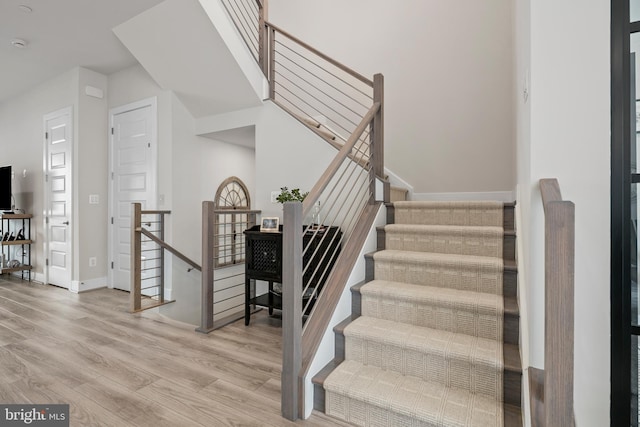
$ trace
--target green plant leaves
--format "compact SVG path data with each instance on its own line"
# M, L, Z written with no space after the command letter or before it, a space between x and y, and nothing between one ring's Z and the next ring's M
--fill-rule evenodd
M281 193L277 196L276 200L280 203L284 203L290 201L297 201L302 202L309 193L310 192L301 193L299 188L289 190L288 187L281 187Z

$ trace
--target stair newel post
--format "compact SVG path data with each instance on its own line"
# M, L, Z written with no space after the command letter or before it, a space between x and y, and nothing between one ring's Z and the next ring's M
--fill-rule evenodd
M381 104L374 117L371 132L371 154L372 162L371 166L372 174L372 198L371 203L375 203L375 192L376 178L384 178L385 175L384 170L384 75L375 73L373 83L373 102ZM384 191L385 202L389 202L387 197L388 191Z
M276 32L274 28L270 27L266 30L269 37L269 78L270 89L269 96L271 100L275 100L275 64L276 66L275 58Z
M131 210L131 224L130 237L131 247L130 252L131 256L130 281L131 290L130 295L130 308L131 312L136 312L141 310L141 203L132 203Z
M573 202L559 200L550 202L545 205L545 349L544 392L545 426L574 426L573 418L574 306L575 209Z
M217 240L215 235L217 232L215 224L214 204L211 200L202 202L202 261L201 290L201 321L200 325L195 331L207 334L213 330L214 280L214 242Z
M282 352L283 350L281 385L281 409L283 417L295 421L299 416L298 409L300 392L298 379L302 365L302 349L301 345L302 331L302 258L303 229L302 218L302 202L286 202L284 206L283 228L282 281L282 329L283 337Z

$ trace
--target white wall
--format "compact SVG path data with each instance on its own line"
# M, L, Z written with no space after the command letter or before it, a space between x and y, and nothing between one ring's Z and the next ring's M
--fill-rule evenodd
M524 89L525 76L530 69L530 103L525 104L522 96L517 95L518 139L518 202L522 222L518 226L518 234L525 254L520 264L525 273L520 283L521 302L528 313L529 321L523 339L528 335L528 342L523 344L523 360L538 368L544 368L543 340L544 324L544 233L542 208L538 186L539 178L558 177L564 199L574 201L576 208L575 302L575 344L574 389L576 424L582 426L601 426L609 424L610 366L610 313L609 294L610 272L610 72L610 14L608 1L600 0L585 3L575 0L564 2L519 0L516 5L517 41L516 81L520 92Z
M76 126L78 137L74 149L74 176L78 177L74 182L74 207L76 220L74 224L75 249L74 254L74 277L78 284L78 290L82 291L90 287L103 287L107 285L106 281L108 261L107 251L108 197L107 173L108 167L108 131L107 76L83 68L78 68L78 102ZM103 98L90 97L86 93L87 86L103 90ZM89 195L99 195L99 204L89 204ZM89 257L95 257L97 262L95 267L89 267Z
M508 0L479 1L467 0L453 2L365 0L313 2L309 0L269 0L269 20L367 77L379 72L385 75L385 144L386 166L414 187L415 193L490 192L515 190L515 163L513 96L513 57L512 2Z
M74 137L73 158L73 215L72 219L73 235L72 289L81 291L93 286L104 286L107 271L106 252L107 195L106 188L107 157L106 153L107 131L107 98L99 99L85 95L85 87L89 85L102 89L106 97L107 77L81 67L76 67L0 105L0 143L2 147L2 165L12 165L14 170L13 191L16 198L16 206L34 215L32 222L32 234L36 243L32 247L32 262L37 280L43 280L44 268L44 243L45 239L43 223L44 199L43 155L43 115L69 106L73 108ZM99 194L101 203L97 205L88 205L89 194ZM98 259L97 267L90 267L88 258L94 256Z
M2 149L0 165L12 165L15 175L13 182L13 190L16 200L16 207L34 215L31 232L36 243L32 246L32 262L35 274L41 281L44 273L44 249L43 211L44 191L43 160L43 115L72 105L76 116L78 97L78 69L76 68L62 74L12 99L0 104L0 145ZM77 132L73 140L78 141ZM21 174L26 170L26 178Z
M264 106L259 112L256 123L256 176L258 180L256 184L255 206L262 211L262 216L278 216L282 221L282 205L277 203L271 203L270 198L271 191L279 191L281 187L298 188L303 192L309 191L318 180L337 153L336 149L288 114L270 102L266 102Z

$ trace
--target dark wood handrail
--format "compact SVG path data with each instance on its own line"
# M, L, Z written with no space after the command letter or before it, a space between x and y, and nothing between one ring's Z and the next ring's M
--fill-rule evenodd
M324 173L316 183L303 202L303 218L307 216L315 204L319 199L322 193L350 153L362 134L373 119L380 108L380 103L374 103L353 133L342 147Z
M160 246L173 254L177 257L185 262L191 266L198 271L202 271L201 267L196 263L168 244L162 240L158 238L150 232L144 228L140 227L139 229L136 229L136 231L140 232Z
M267 21L265 21L265 27L277 32L285 36L311 52L355 78L373 88L373 82L369 79L348 67L333 59L309 45L287 32Z

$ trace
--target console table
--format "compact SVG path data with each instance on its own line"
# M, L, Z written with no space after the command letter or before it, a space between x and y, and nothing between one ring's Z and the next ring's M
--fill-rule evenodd
M245 325L249 325L252 305L268 308L270 316L274 309L282 310L282 297L275 284L282 284L282 225L279 232L260 232L260 226L258 225L244 231L245 237ZM309 230L303 234L303 247L309 247L303 257L303 270L307 268L303 275L303 284L310 282L309 289L317 288L318 294L326 281L328 275L321 277L313 271L330 271L335 263L341 247L340 242L342 234L338 227L327 227L321 226L319 230ZM268 291L262 294L256 295L256 280L268 281ZM308 304L310 291L303 298L303 307ZM313 300L304 314L309 314L314 302Z

